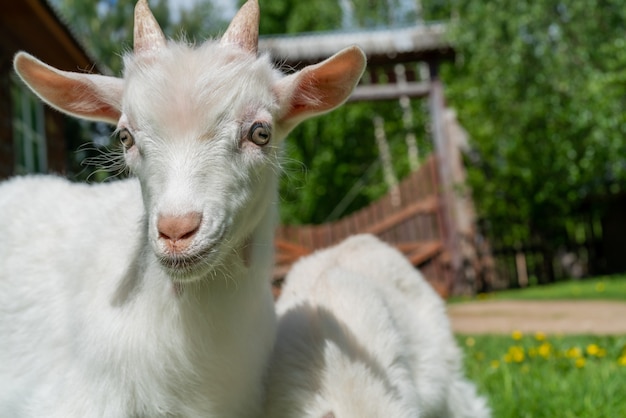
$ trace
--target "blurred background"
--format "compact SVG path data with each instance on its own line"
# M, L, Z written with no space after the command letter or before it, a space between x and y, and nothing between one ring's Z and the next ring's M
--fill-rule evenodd
M278 260L286 269L297 257L355 232L372 231L400 248L430 277L441 277L438 289L442 294L483 292L495 289L528 286L626 271L626 149L624 105L626 98L626 8L620 0L559 1L407 0L261 0L260 49L269 51L286 72L317 58L302 52L303 45L328 45L334 52L355 40L365 48L371 62L358 95L341 109L298 126L286 143L281 196L281 217L284 227L279 231ZM132 50L132 0L27 0L3 4L0 20L0 118L0 176L32 172L58 172L74 180L105 181L126 175L106 155L117 147L109 126L72 120L42 107L21 85L11 71L12 54L23 49L60 68L121 76L123 52ZM242 2L227 0L150 0L150 6L167 36L199 43L222 32Z

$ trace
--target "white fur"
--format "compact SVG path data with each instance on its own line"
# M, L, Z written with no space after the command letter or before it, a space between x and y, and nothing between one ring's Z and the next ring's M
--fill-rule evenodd
M0 274L0 417L17 417L240 416L251 416L258 406L261 394L259 385L268 353L273 341L274 319L269 292L264 284L266 263L259 259L254 267L260 271L246 269L230 253L222 269L211 272L207 281L187 285L178 297L171 280L159 266L144 239L143 207L138 182L133 180L95 186L72 184L55 177L16 178L0 187L2 217L11 221L2 223L0 247L3 268ZM257 257L271 257L269 246L258 245ZM263 230L255 234L261 239Z
M268 382L267 416L271 418L289 417L314 418L415 417L432 418L479 418L491 416L485 400L477 395L473 385L462 376L462 357L451 332L443 301L410 263L397 251L370 235L359 235L348 239L335 247L320 251L298 262L289 273L277 306L279 329Z
M126 56L124 80L58 71L21 52L14 64L25 82L49 104L72 115L111 122L133 134L135 144L125 151L125 162L137 178L101 185L72 184L58 177L34 176L14 179L0 185L0 417L197 417L242 418L260 415L263 392L262 382L275 336L275 315L269 280L272 263L279 146L286 133L301 119L332 109L346 99L364 69L364 54L352 47L323 63L284 78L272 66L268 58L230 44L207 42L198 47L163 42L163 46L141 45L148 53ZM159 216L178 217L191 213L201 213L201 222L188 247L176 255L187 259L173 266L162 261L172 257L158 227ZM273 135L269 144L261 147L249 140L250 126L259 121L268 125ZM148 38L159 37L159 28L147 28ZM343 94L317 94L318 89L336 92L341 85ZM319 78L316 71L331 73ZM144 0L137 7L148 9Z

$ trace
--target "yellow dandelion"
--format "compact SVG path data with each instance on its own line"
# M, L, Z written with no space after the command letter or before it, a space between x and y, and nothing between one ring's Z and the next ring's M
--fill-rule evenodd
M578 347L572 347L565 352L565 356L569 358L580 358L582 355L582 350Z
M596 292L604 292L606 287L606 286L604 282L600 282L596 284L595 287Z
M496 369L498 369L500 365L500 362L497 360L492 360L490 363L491 368Z
M512 332L512 338L517 341L521 340L523 337L523 333L520 331L518 330L516 330Z
M545 333L541 332L536 332L534 336L536 340L541 342L546 340L546 336Z
M467 337L465 341L465 345L468 347L473 347L475 344L475 339L471 337Z
M578 368L583 368L585 365L585 359L581 357L575 360L575 366Z
M538 351L539 355L544 358L546 359L551 356L552 351L552 347L550 343L544 342L539 346Z
M525 355L524 348L520 346L510 346L506 356L505 357L505 361L509 363L511 362L520 363L524 361L525 357Z
M618 358L618 364L626 367L626 355L622 355L622 356Z
M593 356L597 356L600 351L600 347L596 344L590 344L586 347L586 351L588 355Z

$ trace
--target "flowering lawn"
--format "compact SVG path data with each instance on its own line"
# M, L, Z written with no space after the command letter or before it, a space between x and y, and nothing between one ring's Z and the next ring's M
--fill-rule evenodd
M626 417L626 336L612 337L584 336L547 336L541 333L525 335L518 331L509 336L457 336L459 343L464 349L466 369L469 378L476 382L480 392L489 398L494 418L522 417L535 418L567 418L572 417L589 418Z

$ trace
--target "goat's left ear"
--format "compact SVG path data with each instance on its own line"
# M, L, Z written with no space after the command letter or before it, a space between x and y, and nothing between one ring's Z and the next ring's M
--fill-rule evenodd
M19 52L14 59L14 66L17 73L30 89L38 95L42 100L58 110L76 117L92 120L96 120L116 124L120 117L123 92L123 80L118 78L99 75L75 73L58 70L40 61L27 53Z
M366 57L362 50L355 46L351 46L341 51L321 63L309 66L298 72L290 75L280 80L277 87L282 113L280 120L288 129L295 127L298 123L310 117L327 112L337 107L346 101L359 81L365 69L366 63Z

